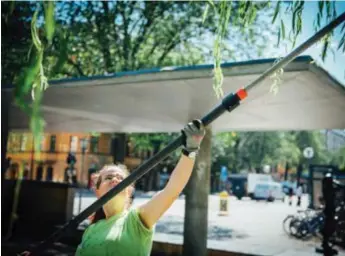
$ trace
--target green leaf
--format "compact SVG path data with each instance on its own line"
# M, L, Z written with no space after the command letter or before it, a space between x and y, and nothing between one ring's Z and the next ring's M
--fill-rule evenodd
M345 47L345 33L344 33L338 45L337 51L338 50L342 47L343 44Z
M203 14L202 23L204 24L205 21L209 10L209 4L207 4Z
M22 74L21 74L16 83L16 97L20 98L29 93L30 89L31 89L33 84L37 77L40 69L40 64L42 60L41 56L39 56L36 50L32 50L30 60L29 66L23 70Z
M318 14L322 17L323 16L323 12L324 2L323 0L319 0L318 3L319 13Z
M334 0L332 3L333 14L333 18L334 20L337 16L337 13L335 4L336 4Z
M232 7L230 2L230 5L228 1L227 3L226 16L226 20L224 22L224 27L223 36L225 36L228 26L227 26L230 20L231 13Z
M33 16L31 24L31 29L32 39L34 44L38 51L40 51L42 46L37 31L36 25L38 13L38 8L37 8Z
M294 2L294 7L292 21L292 29L296 36L296 32L298 35L301 30L301 17L301 16L304 4L304 1L297 1L299 2ZM297 20L297 28L296 25L296 18ZM299 27L300 29L298 29Z
M44 2L45 18L45 24L46 36L49 43L51 43L52 39L54 35L55 29L54 10L54 1L47 1L49 2Z
M246 14L249 9L250 6L251 8L252 2L251 1L246 1L245 4L244 14L245 12Z
M327 18L330 18L331 16L331 5L330 1L326 1L326 6Z
M281 20L281 24L282 38L285 39L285 28L283 20Z
M216 7L214 3L213 0L208 0L208 2L213 8L217 8Z
M320 28L320 24L321 18L320 13L317 14L316 23L316 27L317 29Z
M274 15L272 21L272 23L275 23L276 17L277 19L278 14L280 11L280 3L282 2L278 1L275 8Z
M344 23L341 29L341 32L345 31L344 28L345 30L345 23Z
M255 19L257 14L257 10L255 6L254 6L250 9L252 10L250 15L249 24L252 24L253 23Z
M322 51L322 60L324 61L326 57L327 53L328 46L329 44L329 40L326 40L324 43Z
M279 46L280 42L281 34L281 30L279 30L278 33L278 39L277 46Z
M301 13L299 13L297 20L297 34L299 34L302 30L302 22Z
M295 30L296 16L296 11L293 12L292 21L292 30L295 34L296 28Z

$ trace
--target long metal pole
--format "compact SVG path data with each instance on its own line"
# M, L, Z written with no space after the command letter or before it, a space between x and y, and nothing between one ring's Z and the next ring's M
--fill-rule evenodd
M183 142L183 137L181 135L162 150L153 156L132 172L129 176L116 186L70 221L64 225L61 229L54 233L44 241L41 242L35 249L31 251L32 255L36 254L45 248L48 244L57 240L61 237L64 232L76 228L79 224L81 222L99 209L112 198L132 183L143 176L171 153L180 147ZM345 12L330 23L280 61L265 72L250 84L237 92L235 95L231 93L225 97L221 103L207 114L201 119L202 123L206 126L208 125L216 119L226 111L231 111L240 105L240 101L246 97L246 92L252 89L256 85L263 81L266 77L272 74L277 70L285 66L295 58L302 52L319 40L325 35L331 31L345 20Z

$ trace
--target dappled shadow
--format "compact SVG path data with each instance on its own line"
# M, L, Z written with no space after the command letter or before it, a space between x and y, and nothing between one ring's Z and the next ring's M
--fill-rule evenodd
M245 239L249 235L243 232L226 227L221 227L220 225L216 225L209 222L208 229L208 240L215 240L219 241L222 240L235 239L233 238L240 239ZM184 218L176 216L168 216L161 219L156 225L155 232L160 233L178 235L183 235L184 222Z

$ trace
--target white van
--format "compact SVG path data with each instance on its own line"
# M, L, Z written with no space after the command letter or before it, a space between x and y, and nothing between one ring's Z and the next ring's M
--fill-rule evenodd
M254 191L257 184L264 184L274 182L271 175L269 174L263 174L249 173L247 177L247 194L250 198L254 199Z
M259 183L255 186L253 198L257 200L261 200L260 199L272 201L277 200L284 200L284 194L283 189L281 184L276 182L270 182L266 183Z

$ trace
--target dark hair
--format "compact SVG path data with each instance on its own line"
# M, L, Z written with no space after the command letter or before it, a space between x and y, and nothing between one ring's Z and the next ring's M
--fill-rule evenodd
M96 190L97 189L98 189L101 184L102 180L101 175L98 174L103 170L111 168L118 168L123 171L126 175L127 176L129 175L129 171L128 170L125 166L113 165L107 165L109 166L105 166L98 172L94 174L97 176L95 176L97 180L94 182ZM104 211L102 206L100 209L95 212L91 218L91 224L94 224L98 222L98 221L106 218L105 212ZM130 197L130 201L127 207L129 208L131 205L134 199L134 193L132 193L132 195ZM134 188L134 183L132 185Z
M104 219L106 218L103 208L101 208L95 212L93 217L91 221L91 224L94 224L100 220Z

